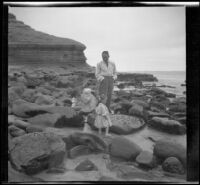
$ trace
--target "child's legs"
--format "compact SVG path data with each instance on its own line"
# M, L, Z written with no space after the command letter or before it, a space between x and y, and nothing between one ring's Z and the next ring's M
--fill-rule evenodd
M98 128L99 134L103 133L102 132L102 128Z
M109 125L108 127L107 125L105 134L107 135L109 132Z

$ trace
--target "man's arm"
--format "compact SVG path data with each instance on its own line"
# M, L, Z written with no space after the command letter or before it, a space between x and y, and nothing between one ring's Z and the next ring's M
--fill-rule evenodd
M101 70L100 63L98 63L96 69L96 71L95 75L98 81L102 81L104 78L101 74Z

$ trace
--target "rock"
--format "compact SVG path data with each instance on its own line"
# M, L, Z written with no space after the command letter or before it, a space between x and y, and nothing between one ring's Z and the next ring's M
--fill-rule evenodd
M47 89L44 87L38 87L36 90L37 93L41 93L45 95L51 95L51 91Z
M10 160L17 170L24 172L27 174L35 174L42 171L42 170L60 165L63 161L65 154L65 144L63 140L58 136L52 133L38 132L33 132L35 133L30 133L13 139L14 146L12 150L10 152Z
M186 103L180 102L178 103L171 103L169 106L169 110L167 111L172 112L186 112Z
M79 145L77 146L76 146L71 149L70 149L69 153L69 157L71 158L75 158L79 156L86 155L90 154L91 152L90 148L88 146L84 145Z
M118 80L121 81L158 81L156 77L155 78L152 74L148 74L132 73L119 73L118 76Z
M184 125L186 125L186 117L180 117L175 119L177 120L177 121Z
M27 89L27 91L26 89L22 95L22 99L28 102L34 103L36 98L36 91L32 89Z
M176 94L171 93L167 93L165 96L168 98L175 98L176 96Z
M98 152L103 152L107 150L107 145L104 141L103 139L102 139L98 136L94 134L90 133L74 132L76 133L71 134L69 139L73 142L75 146L80 145L84 145L90 148L91 151Z
M13 103L14 101L15 103L15 101L20 99L20 96L16 93L14 91L10 91L8 88L8 103L9 107L11 107Z
M175 134L185 134L186 132L186 127L178 122L179 121L173 120L171 120L168 118L154 117L150 120L149 125L150 126L156 129L161 130L168 133Z
M142 100L139 100L135 99L130 102L138 105L139 105L143 107L143 109L149 109L150 107L150 105L146 102Z
M136 157L136 161L140 166L145 167L152 168L156 166L156 162L154 156L152 155L154 154L148 151L143 151Z
M11 124L17 127L23 129L27 129L25 128L31 124L25 121L20 120L13 116L14 117L10 117L13 115L9 115L8 120ZM14 120L11 120L12 119Z
M166 159L165 160L162 165L163 170L169 172L173 173L182 174L184 173L184 168L181 162L175 157L170 157Z
M123 100L117 103L113 103L111 106L111 109L114 110L114 113L127 114L128 114L129 110L132 106L133 105L129 102L131 101L125 100Z
M159 112L147 111L146 114L147 112L148 119L150 119L154 117L170 117L170 115L164 112Z
M24 183L33 182L31 183L41 182L39 183L43 182L43 180L39 178L34 177L26 175L26 174L18 172L19 171L14 170L9 161L8 164L8 182L11 183Z
M179 144L171 141L159 140L157 141L156 141L153 152L155 156L159 158L163 161L167 158L170 157L175 157L179 159L186 168L186 148Z
M28 133L39 132L43 132L44 130L45 129L41 126L33 125L29 125L26 129L27 134Z
M129 115L137 116L140 117L144 117L144 111L143 106L133 103L132 107L129 109Z
M21 136L27 133L23 130L13 125L10 125L8 128L9 132L12 137L16 137Z
M126 160L133 160L139 155L142 150L138 145L131 141L123 137L117 137L113 139L109 147L109 151L111 156L122 158Z
M170 102L170 100L166 97L164 96L166 95L157 95L155 96L151 99L150 104L155 106L155 105L159 104L160 106L161 108L162 106L166 108L167 107L169 106Z
M60 119L58 119L57 123L56 121L55 127L82 127L83 125L83 116L79 115L74 109L70 107L57 106L53 107L50 107L43 109L49 113L53 114L57 113L61 115L62 115Z
M133 180L137 179L136 180L140 179L145 180L152 180L154 179L154 175L148 172L145 172L137 168L132 165L118 164L113 164L111 163L108 167L110 171L115 172L116 172L118 178L121 178L125 180Z
M41 95L38 95L35 101L36 104L41 105L49 105L54 103L53 98L51 96L45 95L39 94Z
M94 163L87 159L83 161L78 165L76 166L75 170L78 171L98 171L98 169Z
M47 113L44 114L39 115L29 118L28 121L29 123L35 126L48 127L54 127L59 119L63 116L57 113L53 114Z
M122 115L118 114L119 115L110 115L110 118L113 125L110 127L110 131L117 134L130 134L140 130L143 128L144 128L145 124L144 120L140 118L133 116Z
M45 106L45 108L41 106L34 103L27 102L23 100L19 99L14 102L13 103L12 111L14 115L17 115L15 116L26 118L35 116L35 115L47 113L48 111L44 110L47 108Z
M114 114L116 115L110 115L110 120L111 118L112 125L109 130L110 130L110 132L121 135L125 135L133 133L142 129L143 127L144 129L145 124L144 120L140 118L133 116L124 115L118 114ZM88 122L92 129L97 130L97 129L94 125L95 115L90 115L88 119Z
M16 93L18 96L21 96L25 90L26 89L24 85L19 85L17 86L13 86L9 88L8 87L8 91Z

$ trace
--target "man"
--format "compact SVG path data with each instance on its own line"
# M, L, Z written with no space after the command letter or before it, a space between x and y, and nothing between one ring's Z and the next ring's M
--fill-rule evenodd
M110 106L113 89L114 80L118 79L117 78L116 68L115 63L111 62L109 59L109 55L108 51L103 51L102 53L102 57L103 61L99 62L97 65L96 70L96 74L95 74L97 79L99 83L99 93L100 97L102 94L105 98L106 105L109 111L110 111Z

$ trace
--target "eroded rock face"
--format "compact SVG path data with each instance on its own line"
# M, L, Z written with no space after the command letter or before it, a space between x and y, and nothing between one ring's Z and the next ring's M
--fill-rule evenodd
M155 156L159 158L164 161L166 158L171 157L175 157L179 159L185 167L186 165L186 148L179 144L171 141L160 140L155 143L155 144L153 152Z
M167 171L168 172L182 174L184 173L184 168L181 162L175 157L171 157L167 158L163 163L162 166L163 170Z
M113 139L109 147L109 151L111 156L122 158L126 160L133 160L139 155L142 150L138 145L131 141L123 137L117 137Z
M28 174L35 174L45 169L56 166L60 165L63 161L65 154L65 146L66 148L64 141L58 136L52 133L48 133L42 132L43 133L36 132L32 133L21 136L13 139L13 146L11 151L10 152L10 162L11 160L13 166L18 170L24 172Z

